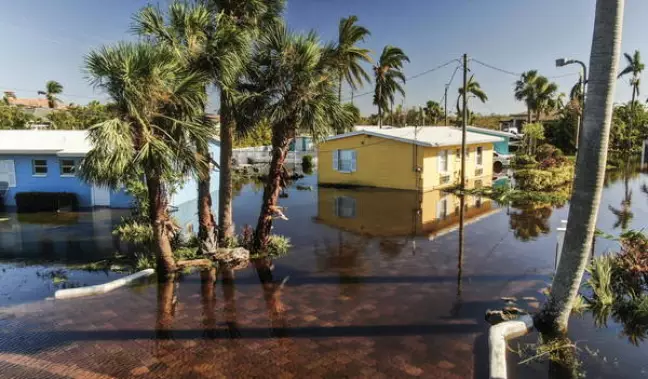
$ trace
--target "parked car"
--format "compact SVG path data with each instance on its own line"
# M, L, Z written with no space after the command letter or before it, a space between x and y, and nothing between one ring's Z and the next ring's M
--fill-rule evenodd
M513 155L511 154L503 154L499 153L495 150L493 153L493 163L494 171L497 172L501 172L501 170L505 167L506 167L510 166Z

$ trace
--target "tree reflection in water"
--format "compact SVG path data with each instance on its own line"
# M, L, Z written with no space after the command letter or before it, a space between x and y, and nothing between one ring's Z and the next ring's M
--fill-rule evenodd
M231 338L239 338L241 335L238 326L235 293L234 269L225 266L220 268L219 272L221 276L221 280L223 295L225 302L224 310L225 316L225 322L227 326L230 339Z
M608 205L608 209L615 215L617 219L613 227L614 229L621 228L622 232L627 231L631 221L634 217L634 213L632 211L632 197L633 193L629 183L631 178L638 175L635 165L627 164L620 172L621 177L624 185L624 195L620 203L620 207L616 208L611 205Z
M518 208L510 213L510 219L509 221L510 227L513 231L516 238L522 241L529 241L534 239L543 234L548 234L551 230L549 222L549 219L552 213L552 209L551 206L526 206L521 208Z
M324 250L316 246L315 253L318 269L322 271L331 271L339 275L340 283L340 293L344 296L351 296L359 290L361 281L361 277L367 274L369 270L367 261L363 256L369 244L370 240L368 237L352 235L338 230L338 239L337 244L331 244L327 241L324 242Z
M216 270L214 267L206 270L201 271L200 275L201 279L201 300L203 311L203 320L204 336L207 338L215 338L217 334L216 327L217 323L215 313L216 300L215 296Z
M456 297L450 312L451 317L458 318L463 304L462 293L462 275L464 259L464 232L465 234L464 225L465 199L463 195L458 195L460 200L460 213L458 250L457 273L457 284Z
M281 294L285 281L280 282L276 282L273 276L273 272L274 266L271 259L267 258L259 258L252 261L255 268L262 287L264 299L270 320L271 331L270 329L271 336L278 337L284 337L286 334L285 309L284 305L281 299Z

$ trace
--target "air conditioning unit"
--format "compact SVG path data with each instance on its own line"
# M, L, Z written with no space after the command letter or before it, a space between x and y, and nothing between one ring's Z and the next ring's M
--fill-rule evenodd
M441 174L440 176L439 183L442 184L446 184L450 183L450 175L448 174Z

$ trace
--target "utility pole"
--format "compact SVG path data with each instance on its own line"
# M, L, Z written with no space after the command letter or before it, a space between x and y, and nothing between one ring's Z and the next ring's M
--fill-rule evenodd
M444 112L445 122L444 126L448 126L448 121L447 102L447 97L449 85L447 84L445 85L444 102Z
M467 117L467 75L468 71L467 62L468 61L467 54L463 54L463 90L462 103L463 107L462 112L462 131L461 154L462 154L461 161L461 187L462 193L465 188L465 181L466 159L466 139Z

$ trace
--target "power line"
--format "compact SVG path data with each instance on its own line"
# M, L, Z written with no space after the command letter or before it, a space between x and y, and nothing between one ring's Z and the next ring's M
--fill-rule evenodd
M522 73L517 73L488 64L476 59L472 58L471 60L485 67L510 75L517 77L521 77ZM579 73L566 73L568 74L564 74L552 76L547 77L547 79L553 79L566 77L579 75Z
M409 77L406 77L406 81L407 81L418 78L425 75L445 67L456 61L458 61L458 59L453 59L445 63L435 67L416 74ZM370 91L342 99L342 101L346 101L371 94L375 93L373 92L375 91Z

